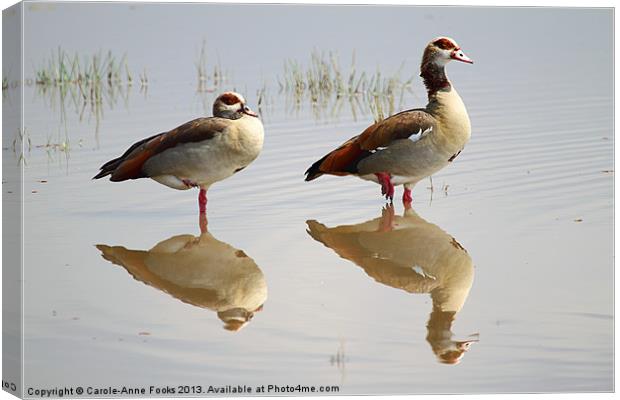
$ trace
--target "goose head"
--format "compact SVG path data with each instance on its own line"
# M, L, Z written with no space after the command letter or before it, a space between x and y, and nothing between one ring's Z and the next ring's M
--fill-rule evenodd
M449 62L453 60L473 64L473 60L466 56L457 43L452 39L448 37L438 37L429 42L424 51L422 65L434 64L438 66L444 66Z
M230 309L223 311L219 311L217 314L219 319L224 322L224 329L234 332L241 330L248 322L252 320L256 312L262 311L262 305L252 312L244 308L239 307Z
M213 115L216 117L220 117L234 119L240 118L246 115L254 117L258 117L259 116L247 106L244 97L238 93L234 92L224 92L214 101L213 108Z

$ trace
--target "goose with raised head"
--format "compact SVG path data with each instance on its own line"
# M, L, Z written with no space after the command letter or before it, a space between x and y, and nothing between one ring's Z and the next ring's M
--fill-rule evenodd
M456 316L465 303L473 283L474 275L474 266L471 257L462 245L453 237L434 224L428 222L422 218L410 207L406 207L404 214L400 216L395 215L393 205L387 205L382 211L381 217L357 224L328 227L314 220L307 221L307 232L317 241L336 252L341 257L351 261L363 269L366 274L378 283L414 294L429 293L432 300L432 310L427 326L427 340L440 363L457 364L469 349L471 344L477 341L476 334L464 340L455 339L451 329Z
M417 182L437 172L455 159L469 140L471 133L470 119L462 99L446 76L445 67L451 60L472 63L453 39L446 37L438 37L430 42L424 50L420 70L428 95L428 103L426 107L401 112L368 127L360 134L352 138L313 164L306 172L306 181L311 181L324 174L339 175L354 175L380 184L383 195L392 202L394 194L394 186L403 184L404 188L403 202L407 204L412 202L411 190Z

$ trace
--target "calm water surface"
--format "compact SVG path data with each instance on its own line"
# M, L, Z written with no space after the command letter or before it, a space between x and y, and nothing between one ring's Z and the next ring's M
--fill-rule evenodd
M373 7L322 7L90 4L30 4L25 11L26 78L58 48L87 55L100 50L126 55L134 76L146 68L150 83L144 88L136 81L120 93L107 94L99 114L53 92L25 86L25 127L32 146L25 151L25 386L192 385L340 385L340 394L572 391L609 391L613 389L613 177L612 10ZM385 207L378 186L352 178L325 177L310 183L303 182L303 171L317 158L366 127L374 117L367 106L317 109L304 99L297 108L277 84L286 58L308 63L311 50L335 51L347 64L354 49L359 70L392 74L404 63L402 78L416 77L397 110L425 105L425 93L416 76L423 45L439 34L452 35L476 64L450 64L447 72L468 107L473 129L471 142L453 164L428 180L415 187L413 209ZM249 168L209 190L208 233L200 234L195 191L174 191L147 180L118 183L90 180L102 163L116 156L135 141L209 112L216 93L198 93L194 62L206 37L210 61L227 71L228 81L217 90L238 89L256 109L259 89L266 89L260 109L266 132L264 152ZM19 155L4 132L4 158L17 163ZM5 112L16 108L14 91L6 91ZM397 225L390 231L381 230L391 217ZM6 182L4 197L10 199L11 182Z

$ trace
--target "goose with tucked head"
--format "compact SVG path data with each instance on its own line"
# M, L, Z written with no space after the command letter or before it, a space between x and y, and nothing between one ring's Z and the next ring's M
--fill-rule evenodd
M149 250L140 250L128 249L122 246L97 245L103 258L122 267L135 279L188 304L215 312L227 331L238 331L253 319L256 313L260 312L267 299L268 291L266 281L261 269L245 252L217 239L207 231L203 231L200 236L187 234L174 236L161 241Z
M243 96L234 92L225 92L216 99L213 106L213 117L195 119L169 131L152 136L135 143L121 156L104 164L94 179L98 179L110 175L110 180L115 182L143 178L150 178L166 186L180 190L199 188L199 208L201 213L205 213L207 200L206 191L213 183L223 180L242 170L255 160L262 149L264 137L264 129L258 115L249 108Z

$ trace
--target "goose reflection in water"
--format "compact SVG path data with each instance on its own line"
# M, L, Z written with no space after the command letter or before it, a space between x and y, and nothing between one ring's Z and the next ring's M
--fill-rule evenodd
M377 282L412 293L430 293L434 305L427 326L427 340L440 363L457 364L475 340L454 340L451 328L456 315L464 305L473 282L474 270L472 260L466 250L452 237L437 226L426 221L417 215L410 207L406 208L403 216L395 216L393 206L389 205L382 211L382 217L354 225L344 225L330 228L313 220L307 221L308 233L316 240L335 251L341 257L352 261L360 267Z
M228 244L218 240L206 230L206 220L201 235L197 237L189 234L174 236L160 242L148 251L127 249L119 246L96 245L102 253L103 258L126 269L135 279L164 292L186 303L215 311L224 324L224 328L230 331L238 331L252 319L255 313L262 310L263 305L267 298L267 286L263 273L254 261L241 250L235 248Z

